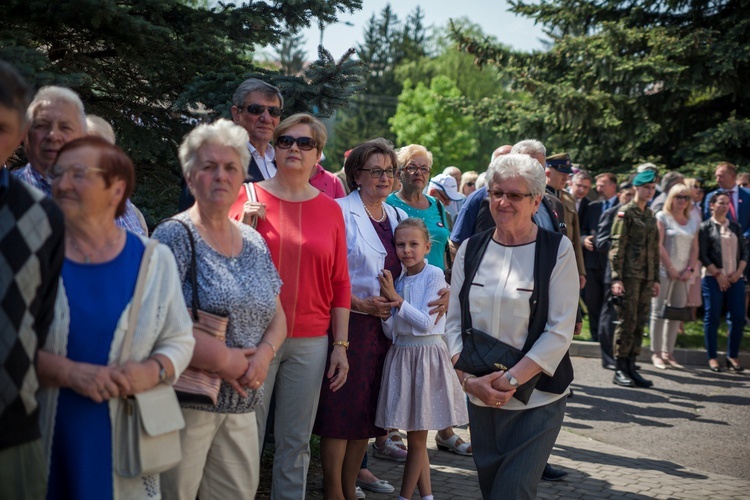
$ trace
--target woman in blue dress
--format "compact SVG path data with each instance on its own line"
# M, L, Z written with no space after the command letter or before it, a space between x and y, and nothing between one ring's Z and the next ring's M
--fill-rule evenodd
M121 398L150 389L160 383L171 383L187 366L193 351L192 323L182 295L174 257L166 246L158 244L150 259L138 325L134 333L130 362L117 366L127 324L127 317L147 239L119 227L115 223L132 191L135 178L132 162L123 151L101 138L83 137L63 146L50 173L53 196L65 215L65 256L55 318L48 340L39 356L38 368L41 384L47 388L42 397L42 432L50 454L49 499L64 498L90 499L159 497L159 475L128 479L115 475L113 465L113 423Z

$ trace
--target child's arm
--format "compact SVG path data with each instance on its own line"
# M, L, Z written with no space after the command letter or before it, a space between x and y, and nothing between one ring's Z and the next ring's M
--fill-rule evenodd
M439 268L431 266L422 271L426 274L424 280L420 280L419 286L414 287L411 291L411 296L412 304L404 300L394 316L408 323L412 328L413 335L423 335L442 334L444 329L444 323L439 321L436 326L435 321L437 314L430 315L427 303L437 298L440 290L446 287L446 284L443 273Z

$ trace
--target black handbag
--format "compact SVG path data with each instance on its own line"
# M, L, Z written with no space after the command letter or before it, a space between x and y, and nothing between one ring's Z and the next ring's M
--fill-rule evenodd
M670 284L667 293L665 302L660 312L660 318L677 321L690 322L695 320L692 307L678 307L670 305L673 288L676 282L674 279ZM685 287L688 285L683 283Z
M459 358L455 364L454 368L479 377L500 370L506 371L516 365L525 355L524 351L518 349L495 338L480 330L473 328L468 300L468 291L482 257L490 238L486 238L483 242L479 242L480 248L473 248L474 244L477 240L467 242L467 249L465 254L466 274L463 286L459 298L461 307L462 335L463 346ZM523 384L517 387L513 397L525 404L527 404L536 385L542 374L540 373Z

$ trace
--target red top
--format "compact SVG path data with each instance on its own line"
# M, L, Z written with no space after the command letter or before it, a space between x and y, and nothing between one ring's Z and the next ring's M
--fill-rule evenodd
M351 289L348 272L345 226L340 206L331 198L321 194L310 200L302 202L292 202L280 200L256 184L255 190L258 201L265 204L266 220L258 220L257 229L268 245L274 263L282 280L280 299L286 316L288 337L314 337L326 335L331 319L331 311L333 307L351 308ZM244 186L228 216L236 220L241 218L243 203L248 200Z
M315 164L316 172L309 180L310 184L333 199L342 198L346 196L346 193L340 179L334 174L324 169L320 164Z

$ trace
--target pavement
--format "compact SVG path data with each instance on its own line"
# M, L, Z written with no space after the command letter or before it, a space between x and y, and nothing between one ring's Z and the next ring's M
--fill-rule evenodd
M658 370L652 366L644 352L641 362L643 376L654 381L653 389L623 388L612 384L612 372L603 369L598 358L598 345L583 342L571 348L576 375L563 426L549 461L570 474L563 480L555 483L540 481L537 498L615 499L750 499L750 370L744 373L712 373L705 368L705 353L677 352L676 357L683 361L691 360L684 370ZM433 431L428 438L433 492L436 499L481 499L473 459L436 449ZM370 451L369 468L378 478L387 480L397 488L393 494L366 493L369 499L397 498L403 468L403 464L371 457ZM310 498L320 498L321 477L310 477ZM470 440L468 429L455 429L465 439ZM743 353L742 362L750 368L750 355Z

